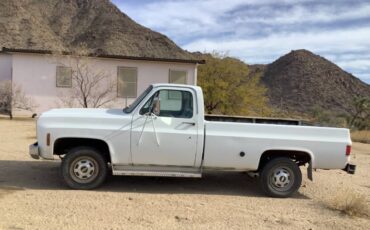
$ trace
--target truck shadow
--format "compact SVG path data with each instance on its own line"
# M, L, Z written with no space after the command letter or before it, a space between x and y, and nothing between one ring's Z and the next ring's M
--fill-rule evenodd
M204 174L203 178L176 178L154 177L111 176L108 176L106 183L101 187L95 190L97 192L117 192L140 193L176 194L229 195L257 197L265 198L265 195L259 190L257 180L250 177L246 173L232 172L214 172ZM70 190L63 182L60 175L60 162L36 161L0 161L0 188L14 188L25 189L48 190ZM308 199L307 197L299 193L292 198L299 199Z

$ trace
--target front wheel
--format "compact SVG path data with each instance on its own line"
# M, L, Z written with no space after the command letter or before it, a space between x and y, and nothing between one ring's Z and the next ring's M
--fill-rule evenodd
M265 165L260 173L260 185L263 191L269 196L282 198L289 197L298 190L300 186L302 181L302 177L301 172L297 164L290 159L284 157L280 157L271 160Z
M61 167L62 175L65 182L68 186L74 189L80 189L82 190L93 189L99 186L104 182L107 175L107 163L103 156L96 150L92 148L88 147L77 147L70 150L63 159Z

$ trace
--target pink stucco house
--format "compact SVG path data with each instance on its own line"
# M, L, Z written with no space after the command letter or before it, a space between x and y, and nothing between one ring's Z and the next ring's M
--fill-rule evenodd
M115 55L101 55L90 58L91 68L96 70L103 71L107 74L114 80L126 83L127 87L120 87L119 85L115 88L117 97L115 101L109 104L110 107L118 108L122 108L129 104L149 85L155 83L169 83L190 84L195 85L197 81L197 65L203 61L162 58L130 57ZM60 103L58 98L61 93L67 94L72 86L68 83L71 76L61 74L64 67L60 64L68 59L68 55L56 61L49 51L24 49L4 48L0 51L0 81L11 80L12 84L21 87L26 96L32 98L37 106L33 112L39 114L52 108L63 107ZM15 116L29 115L29 112L13 110Z

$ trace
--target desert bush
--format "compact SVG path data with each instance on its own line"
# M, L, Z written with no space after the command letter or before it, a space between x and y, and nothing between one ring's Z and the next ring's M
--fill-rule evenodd
M323 109L323 108L316 106L312 108L311 109L309 115L311 119L310 120L316 125L320 126L339 127L348 127L348 119L346 115L346 114L335 113L331 111Z
M370 98L368 97L355 97L353 100L353 106L354 108L351 114L351 116L349 120L349 127L352 129L362 130L369 129L370 127Z
M364 130L360 131L355 131L351 133L351 137L353 141L358 142L365 143L369 143L370 145L370 130Z
M341 212L344 214L351 216L359 216L357 217L369 216L369 206L365 195L361 194L349 189L345 189L347 190L339 190L335 196L326 202L327 207L333 210L336 210Z
M250 76L249 68L247 64L238 59L227 56L227 54L214 52L211 54L202 54L198 58L206 60L206 64L198 66L198 83L203 89L205 100L205 107L206 113L213 114L243 115L256 116L270 116L271 110L268 105L267 88L262 84L258 75Z

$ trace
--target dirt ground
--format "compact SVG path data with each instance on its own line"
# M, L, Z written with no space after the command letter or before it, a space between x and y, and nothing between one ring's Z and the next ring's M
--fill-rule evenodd
M208 173L201 179L139 177L110 177L102 187L93 191L77 191L68 189L63 183L59 175L59 162L33 160L28 155L28 145L35 140L35 121L25 120L10 121L0 118L0 229L169 229L332 229L370 229L370 217L353 217L329 208L329 201L342 191L349 189L363 196L363 201L369 208L370 192L370 145L354 143L352 159L358 166L356 175L350 175L340 170L319 170L314 173L314 183L305 178L299 193L292 198L284 199L267 198L259 190L255 180L242 173Z

